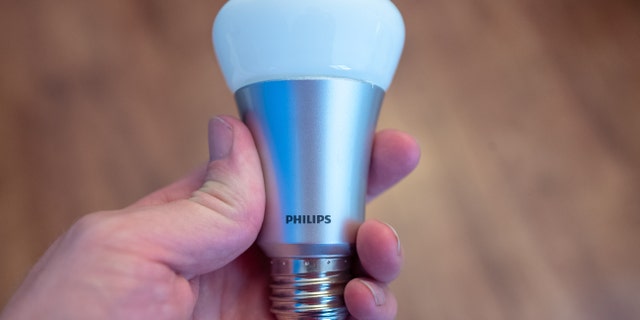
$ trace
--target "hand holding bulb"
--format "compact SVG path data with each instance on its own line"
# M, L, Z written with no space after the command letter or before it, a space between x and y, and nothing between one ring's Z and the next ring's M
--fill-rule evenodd
M269 280L268 259L253 245L264 211L262 174L253 141L246 127L234 118L226 117L212 120L210 128L210 146L211 162L205 167L121 210L96 213L84 217L54 243L34 267L0 315L1 320L30 319L270 319L267 284ZM398 252L398 241L391 228L377 221L368 221L359 228L357 243L363 274L348 284L345 296L350 313L357 319L393 319L396 311L395 299L385 286L398 274L401 262ZM411 171L417 163L419 149L411 137L396 131L383 131L376 136L369 179L368 193L373 197L392 185Z
M348 314L357 319L394 319L397 302L385 285L398 275L402 258L397 233L380 221L363 221L365 200L374 197L409 173L417 164L420 149L411 137L396 131L384 131L373 136L378 110L399 58L404 37L402 18L389 0L231 0L217 19L216 50L228 84L235 93L245 124L229 117L212 119L209 132L211 162L201 169L125 209L87 215L56 241L38 262L3 311L0 319L273 319L272 312L282 319L343 319ZM355 250L360 264L352 267L347 262ZM353 279L348 278L349 269L359 270Z

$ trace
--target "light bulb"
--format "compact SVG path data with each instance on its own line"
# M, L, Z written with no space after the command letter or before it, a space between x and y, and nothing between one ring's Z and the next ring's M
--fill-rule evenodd
M391 81L401 54L404 38L404 23L396 7L388 0L230 0L223 6L214 23L213 38L216 54L227 84L234 93L241 116L253 134L262 162L267 197L265 219L257 243L272 261L271 310L279 319L343 319L348 316L342 296L345 284L350 278L350 264L357 229L364 219L367 179L373 136L382 99Z

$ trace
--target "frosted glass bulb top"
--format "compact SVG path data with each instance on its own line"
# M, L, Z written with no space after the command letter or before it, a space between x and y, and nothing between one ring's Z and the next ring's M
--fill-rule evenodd
M395 6L388 0L229 0L221 10L214 23L213 36L215 50L228 86L234 92L244 86L260 81L322 77L333 77L348 78L369 82L386 90L391 82L400 57L404 40L404 25L400 14Z

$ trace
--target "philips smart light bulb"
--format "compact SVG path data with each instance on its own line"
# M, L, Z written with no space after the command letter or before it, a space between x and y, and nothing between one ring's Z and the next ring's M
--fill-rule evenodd
M364 218L365 197L372 140L382 98L391 81L401 54L404 38L404 27L401 15L389 0L230 0L222 8L214 22L213 39L216 53L227 83L234 93L242 117L252 132L260 154L266 183L267 203L265 220L257 243L272 260L272 312L280 319L343 319L348 316L342 296L344 286L349 279L350 260L357 228Z

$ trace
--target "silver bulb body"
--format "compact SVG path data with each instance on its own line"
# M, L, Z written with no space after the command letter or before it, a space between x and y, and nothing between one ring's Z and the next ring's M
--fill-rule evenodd
M384 93L383 89L366 82L342 78L309 78L258 82L239 89L235 94L241 116L253 134L261 158L266 188L266 213L258 244L272 260L272 310L279 319L345 319L347 315L342 296L343 288L349 278L349 258L352 254L357 229L363 220L370 158L375 128Z

